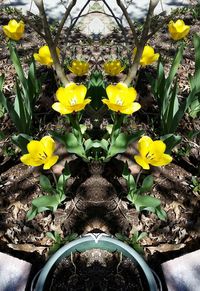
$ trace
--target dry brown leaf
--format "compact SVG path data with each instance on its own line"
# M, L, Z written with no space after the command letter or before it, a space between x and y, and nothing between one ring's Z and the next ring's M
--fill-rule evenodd
M171 244L165 243L167 244L161 244L155 247L146 247L146 249L150 251L151 255L158 251L158 252L162 252L175 251L183 248L184 246L185 248L185 244L181 243L183 244Z
M12 244L8 244L8 247L12 248L14 250L28 252L32 253L33 252L38 252L41 256L46 249L48 248L44 247L36 247L35 245L31 244L14 244L10 243Z

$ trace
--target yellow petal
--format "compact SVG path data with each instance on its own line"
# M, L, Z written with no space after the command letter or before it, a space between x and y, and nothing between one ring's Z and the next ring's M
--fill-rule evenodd
M150 169L150 167L148 163L139 155L134 155L134 158L137 164L139 164L143 169L148 170Z
M138 142L138 150L140 154L143 157L141 158L145 158L146 156L149 152L150 147L152 146L153 142L151 138L147 136L143 136Z
M45 161L43 168L45 170L50 169L58 160L59 156L55 155L52 156L48 159Z
M52 106L53 109L63 115L66 114L71 114L73 111L72 107L65 107L62 103L58 102L55 102Z
M77 101L78 103L82 103L85 97L87 90L87 89L84 85L81 85L77 86L74 92L75 97L77 97Z
M67 104L67 96L66 92L67 92L65 88L61 87L56 91L56 96L59 102L63 104L63 105ZM55 108L54 110L56 110Z
M44 148L43 147L42 143L39 141L38 141L33 140L29 142L27 146L27 149L30 154L34 156L38 155L39 153L43 153Z
M168 164L172 161L172 157L171 156L167 154L163 154L158 160L154 159L156 160L153 159L150 163L151 165L156 166L163 166Z
M137 111L141 108L141 105L139 103L135 102L133 103L132 103L127 107L122 107L121 112L121 113L126 114L131 114Z
M25 164L25 165L32 166L39 166L43 164L43 161L39 159L34 158L33 155L29 154L26 154L24 155L20 158L21 162Z
M166 145L163 141L159 140L155 141L150 145L149 151L156 154L156 156L160 156L164 153L166 149Z
M40 141L42 144L43 145L45 154L49 157L52 156L53 153L55 149L55 141L49 136L44 136Z

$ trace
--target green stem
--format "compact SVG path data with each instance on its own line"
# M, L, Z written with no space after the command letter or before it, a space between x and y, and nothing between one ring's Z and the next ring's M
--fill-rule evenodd
M77 114L73 115L74 114L70 114L69 117L69 119L73 129L76 129L74 130L73 131L73 132L77 139L80 144L82 144L83 140L83 136L81 130L80 125L79 123Z
M136 180L136 187L138 183L141 175L142 173L142 169L141 169L138 174Z
M125 116L120 114L120 115L117 113L115 113L114 117L114 121L112 130L110 138L111 144L114 142L117 137L119 133L120 132L116 132L116 130L119 130L124 120L124 118Z

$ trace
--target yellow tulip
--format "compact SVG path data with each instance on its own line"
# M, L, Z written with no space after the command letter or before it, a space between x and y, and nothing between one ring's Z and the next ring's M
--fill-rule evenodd
M34 53L34 55L33 55L35 60L39 62L40 64L44 65L49 66L53 65L53 59L52 59L50 51L48 46L44 45L46 46L42 46L39 50L39 53ZM56 48L56 51L59 57L60 54L60 52L59 48Z
M144 67L145 66L149 65L158 60L159 56L159 53L155 53L153 48L152 47L147 45L148 46L145 46L143 51L142 56L140 60L140 65ZM134 48L133 53L133 58L134 58L137 51L137 48Z
M102 102L106 104L108 108L116 112L119 112L123 114L131 114L140 109L141 107L140 103L135 102L137 94L136 90L132 87L128 88L126 84L122 83L118 83L117 85L109 85L106 89L108 99L103 99Z
M111 76L115 76L122 72L124 70L125 66L122 66L120 60L116 60L118 59L114 60L111 60L105 63L103 66L105 73Z
M70 114L73 112L77 112L83 110L87 104L91 102L91 100L89 99L85 99L86 91L87 93L87 88L83 85L76 85L75 83L71 82L65 88L61 87L57 90L56 95L57 98L59 102L54 103L52 106L53 109L61 114Z
M186 25L185 24L183 20L179 19L175 22L171 20L168 25L168 29L170 36L173 40L179 40L187 36L190 30L190 26Z
M151 167L148 165L157 166L163 166L168 164L172 161L172 157L169 155L164 153L166 149L166 146L164 142L160 140L153 141L150 137L146 136L143 136L138 142L138 149L139 155L135 155L134 158L137 163L138 164L144 169L148 170Z
M54 155L53 155L55 148L55 143L53 139L49 136L45 136L39 141L33 140L29 142L27 146L28 154L24 154L20 159L23 164L30 166L35 166L33 167L44 165L42 168L46 170L51 168L57 161L59 157L60 156Z
M74 74L78 76L82 76L88 73L89 69L89 63L85 61L77 60L73 60L70 67L69 65L68 68L73 74Z
M21 39L24 33L24 30L25 26L23 22L24 21L21 21L17 22L17 21L13 19L9 21L8 25L3 26L3 30L6 36L13 40L17 41Z

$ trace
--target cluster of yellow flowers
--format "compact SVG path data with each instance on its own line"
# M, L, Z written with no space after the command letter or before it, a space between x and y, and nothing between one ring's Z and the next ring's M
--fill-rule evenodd
M133 87L129 87L124 83L121 82L115 85L111 85L107 86L106 91L108 99L104 98L102 102L107 105L110 110L128 115L140 110L141 106L138 102L135 102L137 96L137 92ZM63 115L69 114L83 110L91 101L90 99L86 98L87 88L83 85L77 85L71 81L65 88L61 87L56 92L57 101L52 106L53 109ZM166 165L172 161L172 156L165 154L166 146L164 142L160 140L154 141L148 136L143 136L138 143L138 154L134 156L135 161L144 169L148 170L151 166L161 166ZM22 155L21 160L24 164L32 166L39 166L43 165L43 169L50 169L58 160L58 156L54 155L55 147L55 141L49 136L45 136L39 141L33 140L28 143L27 148L28 154ZM168 30L172 39L177 41L184 38L189 34L190 26L185 25L184 21L179 19L175 22L171 21L168 25ZM8 25L3 26L3 30L6 36L11 39L17 41L23 37L25 25L24 25L23 21L10 20ZM143 67L149 65L158 60L159 54L154 52L154 50L151 46L147 45L144 48L140 61L140 65ZM45 45L40 48L38 53L34 53L34 59L43 65L52 66L53 62L49 47ZM125 69L120 60L115 59L109 61L104 64L103 68L106 74L113 76L117 76L119 74ZM89 69L89 63L82 60L73 60L68 68L72 73L78 76L82 76L88 73ZM137 47L133 51L133 60L137 51ZM55 48L59 57L60 56L60 52L59 48Z
M56 155L54 155L55 147L55 141L49 136L44 136L40 141L32 140L28 143L27 148L28 154L24 154L21 158L21 162L29 166L39 166L43 165L43 169L46 170L51 168L57 162L59 157ZM164 142L160 140L153 141L149 136L143 136L138 142L138 155L133 156L135 160L143 169L148 170L150 169L150 165L155 166L163 166L168 164L172 161L172 157L169 155L164 153L166 149L166 146Z

